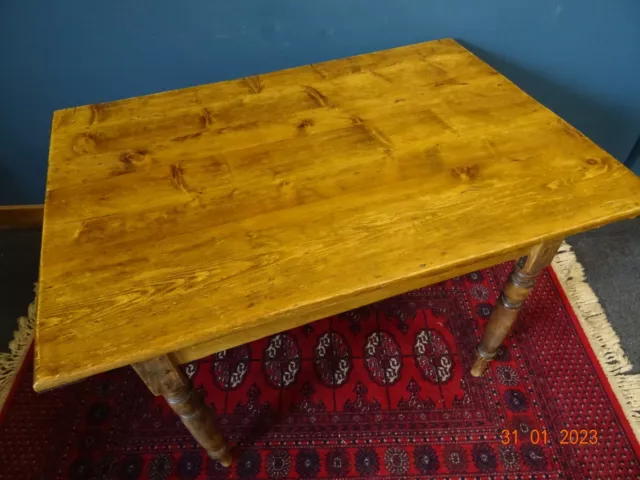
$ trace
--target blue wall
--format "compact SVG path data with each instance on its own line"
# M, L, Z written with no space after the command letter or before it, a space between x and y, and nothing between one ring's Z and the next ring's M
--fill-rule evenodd
M0 5L0 204L41 202L43 198L51 116L54 109L128 97L253 74L444 37L454 37L587 134L617 158L627 161L640 134L640 1L632 0L601 1L597 0L315 0L176 0L61 0L4 0Z

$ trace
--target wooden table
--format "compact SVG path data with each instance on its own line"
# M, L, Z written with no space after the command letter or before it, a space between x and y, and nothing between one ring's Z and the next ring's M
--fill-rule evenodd
M52 127L38 302L34 389L41 391L131 363L155 395L163 395L210 455L228 465L231 458L209 411L192 391L177 365L333 314L510 259L528 255L512 275L481 342L472 374L481 375L511 326L540 269L549 263L562 237L640 214L640 179L595 144L453 40L441 40L242 79L55 112Z

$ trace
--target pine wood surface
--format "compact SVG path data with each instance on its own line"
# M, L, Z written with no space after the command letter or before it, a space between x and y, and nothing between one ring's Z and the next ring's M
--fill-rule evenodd
M535 244L640 214L640 179L595 144L453 40L440 40L242 79L55 112L52 127L39 288L34 388L43 390L113 368L173 352L179 361L185 361L522 254Z

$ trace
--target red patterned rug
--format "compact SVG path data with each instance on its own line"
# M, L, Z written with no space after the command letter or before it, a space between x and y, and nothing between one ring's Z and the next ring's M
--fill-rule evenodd
M523 311L517 328L486 376L477 380L468 374L475 345L511 266L505 264L380 302L218 354L186 366L186 371L218 414L235 456L230 470L207 458L161 399L154 398L130 368L119 369L46 394L33 393L30 357L24 364L0 419L0 479L95 479L332 478L615 479L640 478L639 446L552 271L544 271Z

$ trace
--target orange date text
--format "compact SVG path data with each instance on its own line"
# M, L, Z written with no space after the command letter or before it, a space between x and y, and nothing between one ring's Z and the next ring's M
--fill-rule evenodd
M521 439L521 434L518 430L514 430L510 431L506 429L501 431L501 442L503 445L514 444L518 444ZM534 429L529 432L528 439L532 444L547 444L547 430L540 430Z
M587 430L585 429L580 430L576 429L564 429L560 431L560 445L594 445L598 443L598 431L594 429ZM545 429L540 430L534 429L530 431L527 439L522 439L523 434L517 430L509 430L505 429L501 431L500 440L503 445L517 444L522 440L528 441L535 445L540 444L547 444L548 434Z

